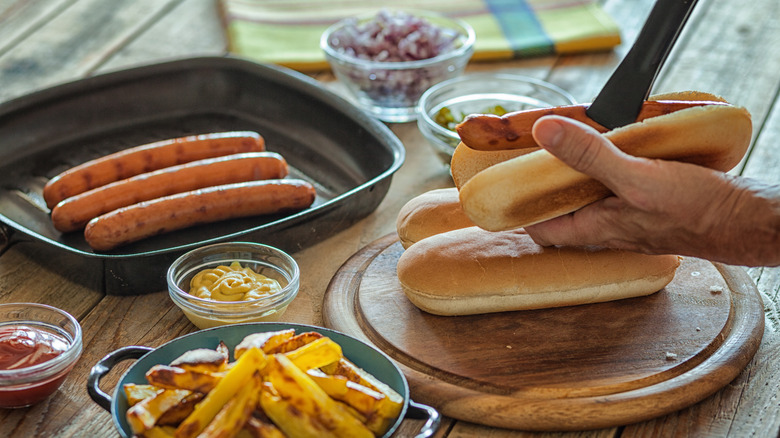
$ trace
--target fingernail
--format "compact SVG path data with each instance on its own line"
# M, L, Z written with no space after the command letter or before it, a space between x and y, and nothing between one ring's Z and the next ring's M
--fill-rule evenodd
M548 119L546 120L540 120L535 124L533 132L536 139L541 145L556 145L561 141L563 134L563 128L557 121Z

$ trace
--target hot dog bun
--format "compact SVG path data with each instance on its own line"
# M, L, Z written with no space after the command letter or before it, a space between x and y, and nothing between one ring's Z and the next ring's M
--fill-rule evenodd
M489 232L477 227L469 227L438 234L421 240L404 251L397 264L398 279L411 302L424 311L439 315L462 315L556 307L600 302L646 295L659 291L671 281L679 264L679 257L672 255L648 255L619 250L543 247L536 244L522 229L500 232Z
M484 151L471 148L461 142L455 149L451 159L450 170L452 178L456 188L462 187L472 176L489 167L504 161L538 150L538 146L520 149L510 149L494 151Z
M468 217L477 225L487 230L498 231L527 226L571 212L610 194L609 190L600 183L569 167L544 150L538 150L494 165L476 174L460 188L461 204ZM737 165L748 148L752 133L750 114L744 108L728 105L707 105L689 108L628 125L602 134L618 147L630 155L687 162L726 172ZM676 94L676 98L697 97L696 93Z
M516 113L504 116L506 127L502 130L489 130L485 127L467 128L469 124L481 125L480 119L489 119L493 122L502 119L495 116L486 115L472 116L468 117L468 123L464 123L459 126L459 131L467 135L454 151L451 161L451 173L456 187L460 188L473 176L486 168L503 161L538 150L538 146L532 138L531 129L534 121L544 115L556 114L556 107L545 111ZM727 103L722 97L713 94L695 91L684 91L659 94L649 97L647 101L677 101ZM515 139L511 148L495 150L484 150L492 148L491 144L506 144L506 136ZM525 120L520 123L512 121L509 117L518 118L522 115ZM586 118L583 106L578 113L581 118ZM512 134L505 132L511 128L519 131ZM594 122L590 121L590 125L599 126ZM606 132L606 128L601 127L600 131ZM648 112L650 116L654 112ZM476 131L469 134L468 131Z
M396 228L402 247L407 248L416 242L430 236L444 232L467 227L474 226L463 211L460 205L458 190L453 187L451 188L437 189L426 192L410 200L401 208L397 217Z

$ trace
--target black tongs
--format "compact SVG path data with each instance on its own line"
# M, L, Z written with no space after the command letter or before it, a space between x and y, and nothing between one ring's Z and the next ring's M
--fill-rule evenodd
M647 98L658 74L690 14L697 0L657 0L635 42L591 105L586 109L586 114L592 119L607 128L612 129L635 122L644 102Z

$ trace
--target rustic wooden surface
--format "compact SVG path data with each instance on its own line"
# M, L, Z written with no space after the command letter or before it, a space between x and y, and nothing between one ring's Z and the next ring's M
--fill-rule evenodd
M213 0L137 0L130 2L108 2L100 0L0 0L0 102L70 80L137 65L184 57L225 53L225 40ZM46 436L117 436L109 415L91 401L84 388L90 366L108 352L127 345L155 346L195 329L162 292L136 297L106 296L90 272L57 270L57 252L31 243L8 245L0 233L0 302L31 301L54 305L74 314L83 325L85 353L58 393L41 404L22 410L0 410L0 436L19 437ZM747 4L737 0L701 0L654 87L659 92L696 89L719 94L753 113L754 139L750 152L735 173L780 184L780 21L780 1L756 0ZM764 300L765 332L756 356L736 379L717 393L690 407L661 417L622 427L567 433L537 433L491 428L445 418L437 437L599 437L734 436L777 437L780 429L780 268L753 268L747 270ZM302 269L302 289L285 316L291 322L322 324L322 301L328 282L346 260L377 238L393 232L396 213L408 199L430 189L451 186L447 168L440 163L413 123L390 126L407 148L407 161L395 176L388 195L372 215L319 244L294 254ZM579 101L588 101L595 95L632 42L653 2L649 0L604 0L604 7L620 24L625 42L614 51L562 57L552 56L499 63L471 63L468 71L512 70L549 81L570 91ZM313 75L327 87L341 94L343 88L327 73ZM396 435L412 436L419 425L409 420ZM110 390L114 375L103 383Z

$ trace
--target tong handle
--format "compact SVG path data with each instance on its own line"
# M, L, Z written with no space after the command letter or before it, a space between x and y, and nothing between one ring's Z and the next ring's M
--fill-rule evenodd
M691 12L698 0L657 0L632 47L618 66L599 94L585 113L591 118L606 127L612 129L632 123L636 120L643 104L649 95L654 82Z

